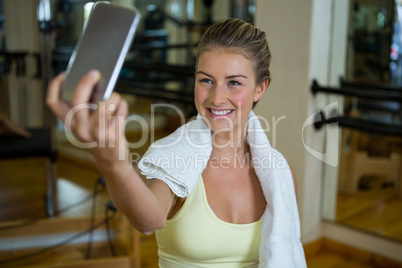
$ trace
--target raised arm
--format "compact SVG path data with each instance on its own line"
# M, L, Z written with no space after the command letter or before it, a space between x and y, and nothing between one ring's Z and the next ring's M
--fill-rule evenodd
M60 74L50 82L47 97L47 104L51 110L74 134L82 143L96 145L89 149L94 156L97 165L105 179L109 193L115 205L129 220L134 227L145 234L149 234L164 226L169 212L173 206L176 199L170 189L164 182L157 180L152 180L147 187L142 179L130 166L128 156L128 149L125 144L125 136L124 131L128 108L127 102L117 93L113 93L110 98L103 103L100 103L95 111L85 108L85 104L89 101L92 90L101 77L99 71L91 71L81 79L77 86L76 91L70 105L59 98L61 86L65 78L65 74ZM79 110L73 107L81 107Z

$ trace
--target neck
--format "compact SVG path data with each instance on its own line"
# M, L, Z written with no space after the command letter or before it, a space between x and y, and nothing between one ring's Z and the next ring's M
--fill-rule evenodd
M246 136L245 131L232 131L230 132L216 132L212 133L213 145L212 155L216 157L231 157L235 156L240 157L244 157L249 151L249 146L246 141Z

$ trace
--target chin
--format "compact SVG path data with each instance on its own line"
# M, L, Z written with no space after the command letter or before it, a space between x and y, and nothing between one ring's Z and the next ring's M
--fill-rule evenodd
M237 124L236 125L232 124L231 124L226 120L221 120L223 119L218 120L208 119L209 128L210 127L212 132L221 133L227 132L228 133L233 132Z

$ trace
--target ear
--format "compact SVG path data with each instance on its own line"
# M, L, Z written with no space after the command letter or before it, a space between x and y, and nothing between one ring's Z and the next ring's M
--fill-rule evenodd
M256 91L254 95L254 102L256 102L263 96L267 89L269 84L269 82L270 81L266 80L265 81L257 86Z

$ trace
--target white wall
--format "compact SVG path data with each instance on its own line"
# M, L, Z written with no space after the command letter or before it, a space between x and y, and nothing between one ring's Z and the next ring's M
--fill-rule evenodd
M348 40L349 10L350 4L350 0L343 0L341 1L333 1L332 6L332 18L330 48L330 58L328 74L328 86L339 87L340 85L340 77L345 77ZM329 165L325 165L323 173L323 191L322 214L323 218L330 220L335 220L336 216L336 207L337 199L339 166L334 167ZM327 99L327 103L337 102L336 104L339 110L339 114L343 114L343 108L344 98L340 95L328 95ZM340 152L340 146L342 131L342 127L336 132L338 140L333 140L327 145ZM338 163L340 161L338 153ZM332 149L327 147L327 150Z
M316 75L320 80L326 82L329 34L329 18L325 18L330 10L329 1L319 1L307 0L303 1L291 0L287 1L275 0L266 1L262 0L256 0L256 25L266 32L272 54L271 70L272 74L272 81L267 93L256 107L256 113L265 117L271 121L272 116L278 117L285 116L287 118L278 123L276 129L276 139L273 133L269 133L272 144L284 154L295 171L298 183L298 199L302 228L302 242L309 242L321 237L320 218L321 184L321 162L306 152L302 139L302 131L303 123L313 111L317 101L310 92L310 87L312 74ZM323 141L322 132L316 132L310 127L306 127L305 138L307 144L318 151L322 150ZM311 27L313 20L315 27Z

